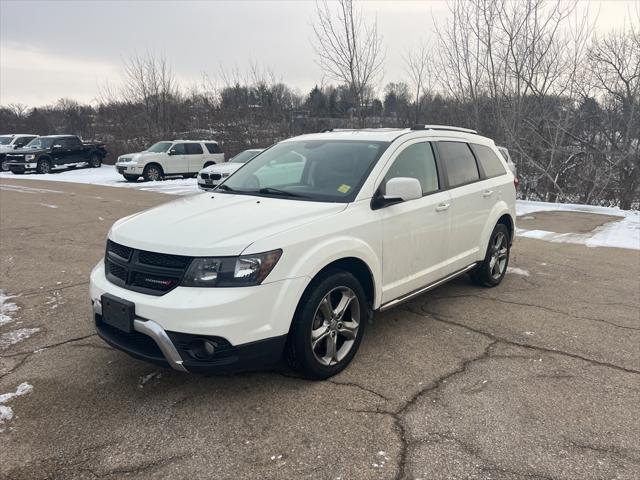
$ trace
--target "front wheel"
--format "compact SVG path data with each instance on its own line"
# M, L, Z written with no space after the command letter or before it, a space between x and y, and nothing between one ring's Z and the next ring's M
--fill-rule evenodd
M140 175L133 175L125 174L123 175L126 181L130 182L134 182L138 180L139 176Z
M92 154L89 160L89 166L92 168L99 168L101 165L102 160L100 156L96 154Z
M493 287L500 284L505 275L509 261L510 249L510 237L509 232L506 226L502 224L497 224L494 229L491 235L484 260L471 274L471 279L478 285L488 287Z
M0 161L0 170L4 172L5 172L9 171L9 167L5 158Z
M143 173L143 177L145 181L155 181L162 180L163 176L162 171L159 166L153 164L151 165L147 165L144 169Z
M331 377L345 368L356 354L363 336L366 322L372 312L362 287L357 279L348 272L336 270L327 272L313 281L305 291L297 308L288 340L285 355L291 367L308 377L319 379Z
M50 173L52 166L51 161L47 159L42 159L38 161L37 168L37 173L43 174L47 174Z

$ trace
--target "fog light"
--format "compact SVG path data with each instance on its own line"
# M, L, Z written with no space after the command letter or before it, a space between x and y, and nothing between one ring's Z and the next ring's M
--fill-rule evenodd
M193 357L200 360L205 360L210 359L216 354L217 345L213 342L209 340L205 339L197 339L189 343L188 350L189 354Z

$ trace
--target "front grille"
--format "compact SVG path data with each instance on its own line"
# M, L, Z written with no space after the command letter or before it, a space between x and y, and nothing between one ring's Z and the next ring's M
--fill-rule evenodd
M206 180L209 179L209 174L207 173L201 173L201 178Z
M213 180L220 180L222 177L222 175L218 173L213 173L215 174L211 174L210 177Z
M23 154L7 154L6 156L6 160L9 161L16 161L21 162L25 161L25 155Z
M107 278L110 282L127 289L153 295L163 295L179 285L191 261L191 257L165 254L134 249L108 240L105 258L105 269Z

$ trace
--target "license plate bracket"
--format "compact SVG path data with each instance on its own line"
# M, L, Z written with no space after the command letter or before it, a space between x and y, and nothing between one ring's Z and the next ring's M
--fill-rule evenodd
M133 332L133 324L135 316L135 303L116 297L110 294L104 294L101 296L102 314L102 321L107 324L128 333Z
M205 180L205 185L211 186L213 185L213 181L209 179L207 180Z

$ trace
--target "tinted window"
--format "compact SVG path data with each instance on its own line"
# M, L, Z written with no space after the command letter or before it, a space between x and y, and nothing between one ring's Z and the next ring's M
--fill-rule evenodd
M479 174L475 159L467 143L457 142L440 141L438 144L438 150L446 168L446 174L450 188L479 180Z
M223 153L221 149L217 143L206 143L205 145L210 154L219 153Z
M11 142L13 138L14 137L8 136L0 136L0 145L9 145Z
M186 143L185 145L187 154L202 154L203 152L201 145L197 143Z
M78 138L74 137L66 137L68 138L64 138L64 145L68 148L76 148L81 147L82 143L81 142Z
M20 137L13 143L18 144L23 146L25 145L35 138L36 137L31 136L29 137Z
M400 153L387 173L384 183L393 178L404 177L417 178L420 182L422 187L423 195L429 193L439 190L439 185L436 164L432 149L430 143L426 142L411 145L406 148Z
M186 154L186 151L185 144L181 143L175 143L170 150L173 154L177 154L181 155Z
M506 171L502 163L498 157L493 151L492 149L486 146L474 144L472 146L486 177L489 178L499 176L505 174Z

